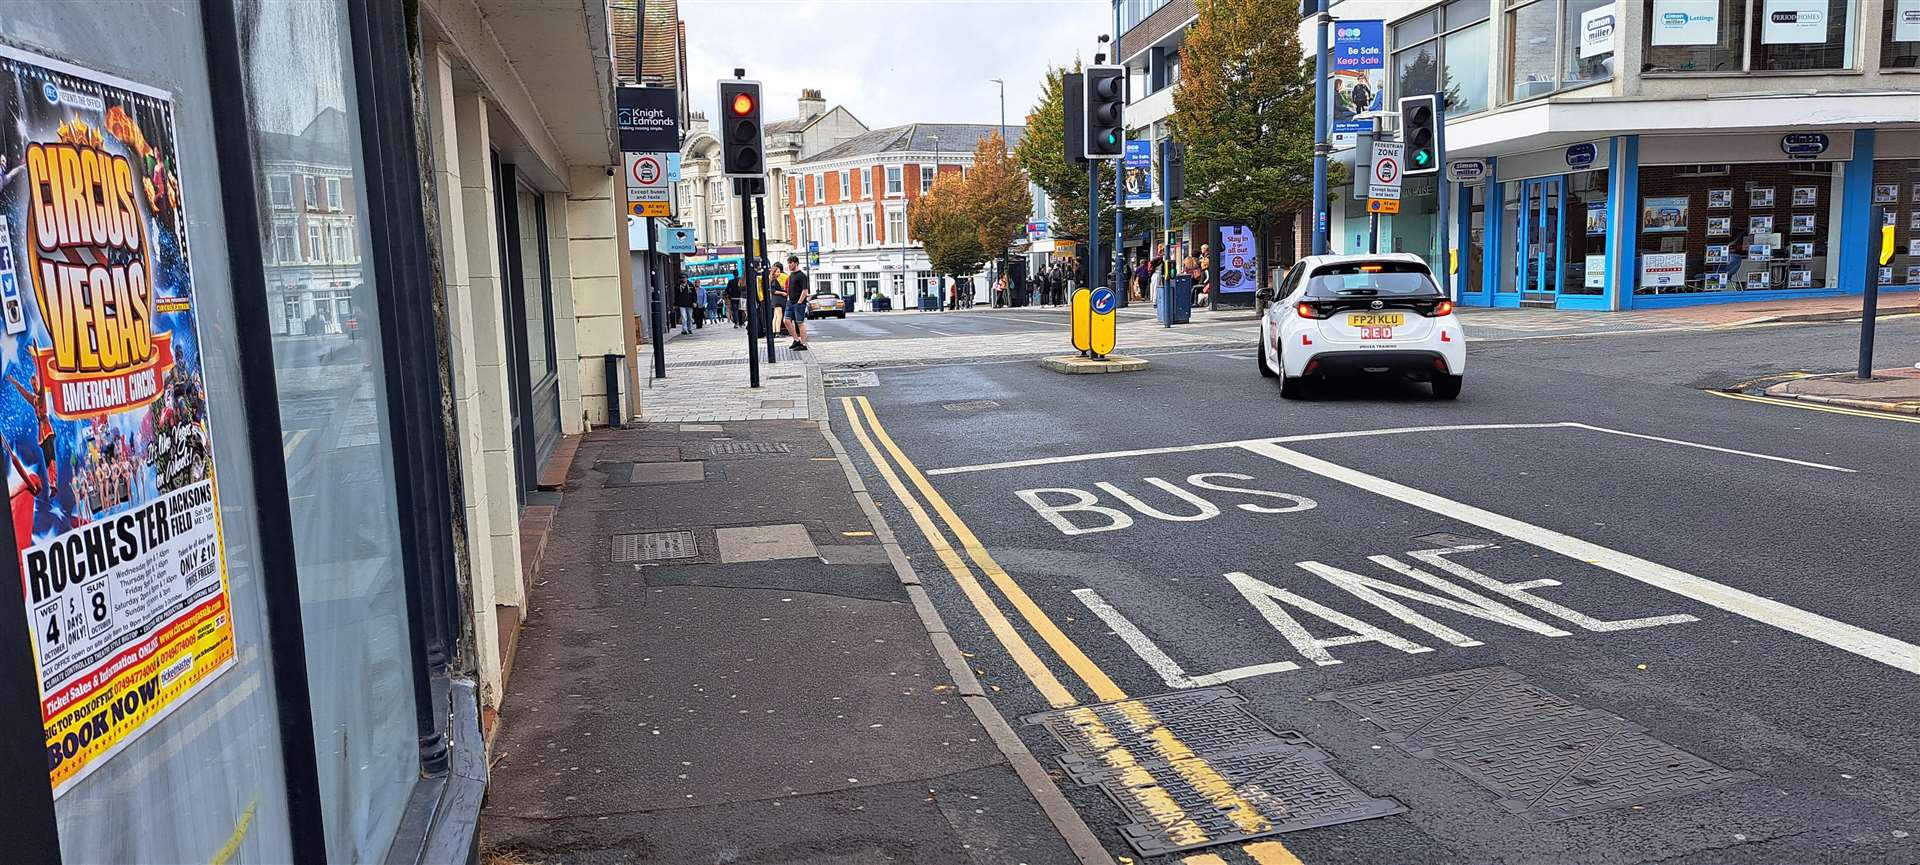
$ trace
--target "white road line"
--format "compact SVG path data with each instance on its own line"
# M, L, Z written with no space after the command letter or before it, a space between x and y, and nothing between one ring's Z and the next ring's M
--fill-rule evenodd
M1899 640L1577 538L1413 488L1267 442L1245 444L1245 449L1275 461L1585 562L1660 589L1827 644L1910 673L1920 674L1920 646Z
M1706 444L1613 429L1574 422L1566 422L1564 426L1573 427L1616 435L1696 448L1718 452L1740 455L1766 460L1847 473L1857 473L1857 470L1831 465Z
M1159 675L1167 686L1177 688L1207 687L1241 679L1301 669L1298 663L1281 661L1231 668L1214 673L1193 676L1163 651L1143 632L1094 590L1083 588L1073 590L1073 594L1091 611L1110 627L1117 636Z
M1268 437L1230 441L1047 457L925 470L926 475L944 475L1013 468L1020 468L1109 459L1243 447L1255 443L1303 441L1407 433L1466 430L1546 428L1568 425L1561 423L1516 423L1512 424L1474 424L1407 427L1320 433L1278 437Z

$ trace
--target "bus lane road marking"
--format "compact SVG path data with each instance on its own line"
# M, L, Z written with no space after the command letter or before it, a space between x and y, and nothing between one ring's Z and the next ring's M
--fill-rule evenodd
M1920 646L1918 646L1629 554L1369 474L1269 442L1251 442L1243 449L1283 464L1452 519L1619 574L1633 580L1771 626L1803 636L1910 673L1920 674Z

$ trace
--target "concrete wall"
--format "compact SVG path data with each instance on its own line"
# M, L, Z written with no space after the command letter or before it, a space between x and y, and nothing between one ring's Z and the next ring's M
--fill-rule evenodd
M563 365L571 358L574 378L578 383L579 413L574 417L563 414L563 429L577 433L581 423L597 426L608 423L606 408L605 354L625 355L629 319L621 287L621 263L626 255L625 218L615 196L625 199L619 175L609 176L604 166L574 166L569 169L569 187L565 199L567 256L569 260L572 304L572 322L561 321L556 311L556 327L570 324L576 349L560 358Z

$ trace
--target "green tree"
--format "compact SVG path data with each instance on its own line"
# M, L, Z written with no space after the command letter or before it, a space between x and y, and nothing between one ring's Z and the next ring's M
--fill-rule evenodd
M1187 35L1182 51L1181 81L1174 94L1173 126L1177 137L1187 145L1185 199L1180 203L1183 215L1192 218L1237 222L1255 226L1263 257L1270 253L1266 240L1275 221L1312 205L1314 84L1312 59L1305 59L1298 43L1299 15L1293 0L1198 0L1198 20ZM1258 269L1264 284L1268 267Z
M957 173L938 174L930 190L915 200L908 210L908 221L912 236L924 246L931 265L937 273L958 277L978 273L991 255L981 241L981 232L966 210L966 181Z

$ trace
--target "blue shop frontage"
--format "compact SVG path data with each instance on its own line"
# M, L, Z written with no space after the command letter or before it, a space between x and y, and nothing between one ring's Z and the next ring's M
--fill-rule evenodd
M1444 175L1406 178L1399 214L1379 220L1378 249L1420 253L1446 272L1461 303L1483 306L1615 310L1859 294L1871 279L1884 291L1920 290L1920 130L1860 128L1672 135L1622 135L1574 141L1543 149L1450 158ZM1333 249L1350 252L1367 250L1369 221L1349 188L1335 191ZM1886 264L1868 260L1880 243L1879 223L1893 226L1895 253ZM1438 184L1448 183L1448 251L1440 248Z

